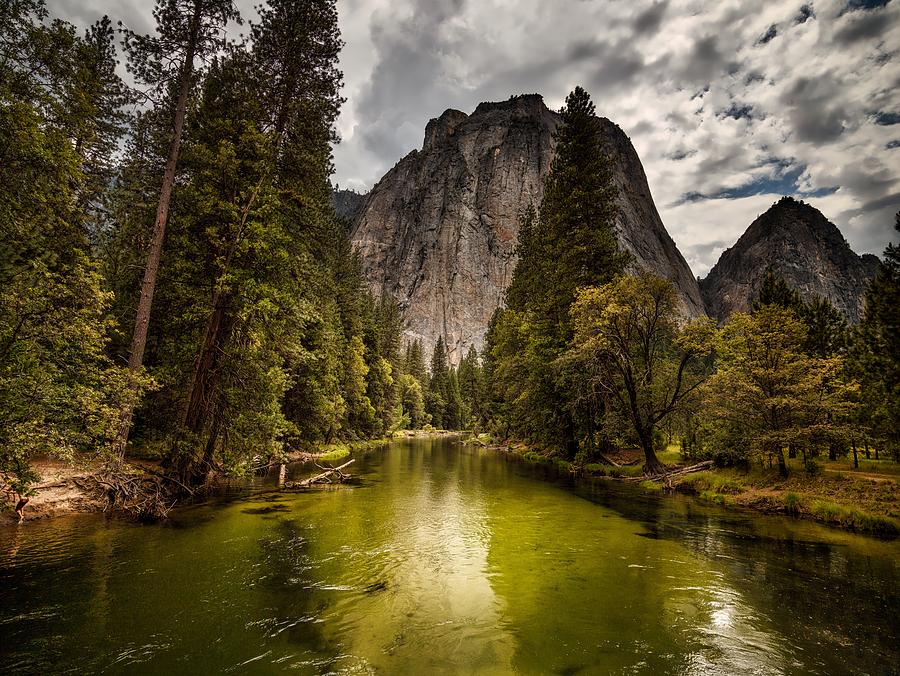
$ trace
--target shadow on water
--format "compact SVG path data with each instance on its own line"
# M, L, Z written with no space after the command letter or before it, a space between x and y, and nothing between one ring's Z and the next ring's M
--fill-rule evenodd
M776 625L802 628L793 639L810 657L811 662L829 673L900 673L900 621L900 600L898 544L836 531L820 525L784 517L760 515L745 511L732 512L700 504L686 496L648 494L636 487L598 479L574 481L543 468L544 478L555 481L587 500L609 508L647 528L639 537L674 541L717 564L731 586L739 589L750 604L766 613Z
M291 670L301 673L675 673L679 674L898 673L899 543L872 540L797 521L709 507L680 496L656 496L629 485L600 481L578 481L544 466L523 463L443 438L400 442L356 460L353 486L303 492L277 491L278 472L178 512L170 524L139 526L92 515L37 522L0 532L0 663L5 673L269 673ZM289 467L288 479L311 474L308 464Z

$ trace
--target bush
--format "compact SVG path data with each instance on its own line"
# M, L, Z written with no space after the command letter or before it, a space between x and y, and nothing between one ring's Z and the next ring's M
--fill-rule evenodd
M789 491L783 494L782 499L787 513L795 516L799 514L801 509L802 503L800 496L798 494Z
M815 458L809 457L805 463L805 470L810 476L814 476L820 474L822 470L822 466Z

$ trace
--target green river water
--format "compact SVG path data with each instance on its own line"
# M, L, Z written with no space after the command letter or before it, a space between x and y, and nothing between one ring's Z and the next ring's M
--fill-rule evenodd
M89 514L0 528L0 672L20 674L79 673L200 674L212 673L545 674L864 674L890 674L900 670L900 544L845 534L809 523L719 510L683 498L648 495L631 486L550 476L546 468L508 460L493 452L464 446L453 438L400 441L355 462L356 484L302 493L273 492L275 478L261 479L242 494L178 510L169 522L149 527ZM310 470L297 466L291 472L302 477Z

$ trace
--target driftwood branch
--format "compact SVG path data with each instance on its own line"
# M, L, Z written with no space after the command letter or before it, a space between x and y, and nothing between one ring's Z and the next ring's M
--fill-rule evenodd
M669 486L671 479L684 475L697 472L704 471L713 467L713 460L708 460L686 467L680 468L660 474L651 476L627 477L622 478L625 481L629 481L638 482L646 480L657 481L663 481Z
M350 475L343 473L344 469L353 463L356 459L352 459L337 467L328 467L316 464L319 469L324 470L321 473L303 480L292 482L285 482L284 487L288 489L296 489L307 488L320 483L331 483L331 477L337 474L338 481L342 482L350 478Z

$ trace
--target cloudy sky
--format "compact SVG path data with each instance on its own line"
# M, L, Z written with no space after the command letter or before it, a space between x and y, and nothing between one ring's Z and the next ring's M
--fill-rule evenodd
M567 92L580 83L592 94L599 113L616 122L631 138L643 162L656 204L666 225L696 274L703 276L726 247L781 194L793 194L813 204L840 227L856 251L879 253L893 236L894 215L900 207L900 0L722 1L673 0L337 0L345 45L342 57L346 102L340 121L342 142L336 150L336 181L342 186L366 191L402 156L421 145L426 122L449 107L471 112L480 101L503 100L516 93L541 92L550 108L559 108ZM80 24L106 13L137 28L150 29L149 3L139 0L48 0L53 11ZM255 0L238 0L247 17Z

